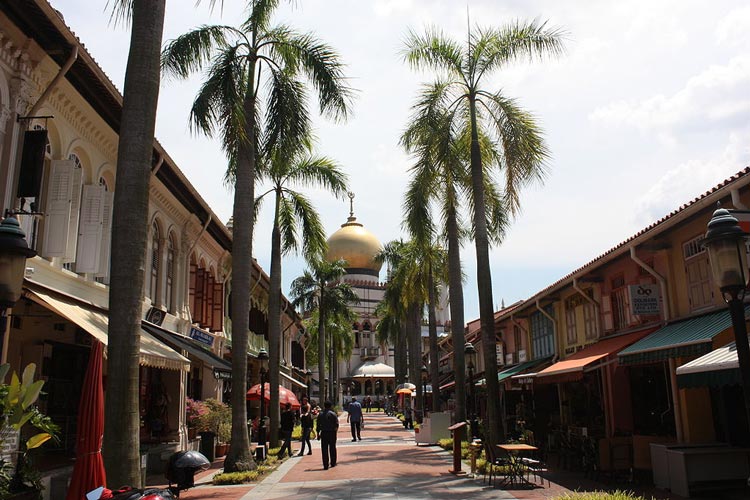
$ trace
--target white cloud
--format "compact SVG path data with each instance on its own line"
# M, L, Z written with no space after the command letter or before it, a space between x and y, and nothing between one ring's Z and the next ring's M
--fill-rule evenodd
M663 173L642 196L638 197L634 205L636 212L636 220L645 226L666 215L678 207L693 200L740 170L745 166L750 164L750 126L743 131L730 134L726 146L714 157L709 157L690 159Z
M739 46L748 44L748 32L750 32L750 6L745 6L732 11L718 23L715 33L718 44L725 44L729 46Z
M726 127L733 128L738 123L750 123L750 95L746 92L750 84L750 56L741 55L733 58L726 65L712 65L686 82L683 88L671 95L657 94L642 100L620 100L597 108L588 115L591 122L609 125L624 125L643 131L654 131L670 134L674 129L691 130L698 130L706 128Z

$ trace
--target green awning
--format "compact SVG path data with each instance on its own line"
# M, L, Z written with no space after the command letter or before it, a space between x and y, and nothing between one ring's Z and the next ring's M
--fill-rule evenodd
M725 346L716 349L707 354L677 368L676 372L678 387L683 388L703 387L707 386L718 387L728 385L741 385L741 379L735 341Z
M672 323L658 330L621 351L618 356L619 365L644 364L658 362L678 357L703 355L711 351L713 338L720 333L731 327L731 319L727 309L700 316ZM745 313L746 317L750 309L746 307Z

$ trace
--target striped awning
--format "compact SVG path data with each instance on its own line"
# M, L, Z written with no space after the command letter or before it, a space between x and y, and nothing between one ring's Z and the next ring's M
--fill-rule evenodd
M735 341L732 342L679 367L676 370L678 386L682 388L686 388L712 386L717 387L728 385L741 385L741 379Z
M583 379L584 372L598 367L600 361L604 361L608 356L613 355L647 335L649 331L641 331L622 335L608 337L586 347L565 359L554 364L537 373L535 381L541 383L554 383L575 381Z
M712 351L712 342L714 337L731 327L731 320L728 310L724 309L700 316L671 323L623 350L619 353L618 360L621 365L645 364L664 361L672 358L690 356L700 356ZM745 313L747 317L750 308L746 307Z
M101 342L104 346L108 346L108 312L95 307L58 292L39 286L31 286L24 291L28 298L73 323ZM140 335L140 348L139 363L144 366L175 370L190 370L190 361L152 336L141 328Z

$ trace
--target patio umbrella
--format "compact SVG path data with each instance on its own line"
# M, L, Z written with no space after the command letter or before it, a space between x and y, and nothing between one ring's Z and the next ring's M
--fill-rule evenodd
M293 392L283 386L279 386L279 402L282 406L289 402L292 406L292 409L300 409L300 404ZM261 388L260 384L256 384L247 391L246 398L248 400L259 400L261 397ZM270 402L270 385L266 381L264 391L264 399L266 403Z
M412 389L403 387L396 390L396 394L406 394L411 395L412 393Z
M65 500L82 500L88 492L107 483L101 452L104 426L104 399L102 375L103 344L93 339L87 370L82 385L77 424L76 459L70 484Z
M398 390L403 389L407 389L412 390L416 389L416 386L414 384L406 382L406 383L399 384L396 388L398 394Z

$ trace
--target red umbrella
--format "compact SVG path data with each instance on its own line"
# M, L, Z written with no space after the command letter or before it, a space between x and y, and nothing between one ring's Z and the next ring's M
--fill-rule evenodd
M103 347L100 342L93 340L89 361L82 388L79 406L77 430L76 457L71 482L66 495L66 500L80 500L84 498L86 493L100 486L105 486L106 476L101 451L104 427L104 397L102 377L102 369Z
M292 406L292 409L300 409L300 404L293 392L283 386L279 386L279 401L282 406L289 402ZM261 388L260 384L256 384L247 391L246 400L259 400L261 397ZM267 404L270 400L270 386L266 381L264 389L264 399Z

